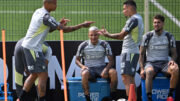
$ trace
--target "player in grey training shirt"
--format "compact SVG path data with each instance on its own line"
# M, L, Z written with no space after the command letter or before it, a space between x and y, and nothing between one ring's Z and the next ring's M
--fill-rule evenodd
M146 92L148 97L148 101L152 101L152 86L153 78L158 72L162 72L166 74L171 76L170 79L170 87L168 95L168 98L171 97L173 92L176 87L178 80L179 71L178 66L175 61L176 61L177 56L175 39L174 39L173 35L163 29L165 19L164 16L160 15L156 15L155 17L154 15L153 24L154 30L149 32L144 35L143 34L143 38L142 43L140 47L140 63L141 71L140 73L141 77L145 79L146 81ZM170 53L171 54L171 58L169 61L168 57ZM146 63L144 58L145 57L146 54Z
M88 81L89 79L92 80L96 79L98 77L107 78L111 79L111 92L112 98L116 99L117 78L117 73L115 69L114 68L110 68L113 66L114 62L110 45L105 41L101 40L99 40L98 28L94 26L89 29L89 35L88 33L89 40L83 42L79 45L78 50L76 56L76 64L81 68L82 84L84 91L85 96L87 101L91 101L90 99ZM105 56L107 56L109 62L106 66L105 60ZM81 59L84 59L84 65L81 61Z
M104 29L102 29L101 33L103 36L115 39L123 40L122 50L121 55L121 71L122 79L125 85L126 91L126 95L127 95L126 99L128 99L129 92L129 88L130 84L135 84L134 78L138 61L139 57L139 46L141 42L141 40L143 33L144 28L142 16L137 13L136 9L136 5L135 1L131 0L128 0L124 2L123 7L123 11L124 15L128 18L124 27L120 33L111 34Z
M43 7L38 9L33 13L31 21L25 37L22 43L22 45L25 56L26 61L29 72L31 73L29 77L27 78L25 83L23 87L23 91L20 96L20 101L26 101L26 99L24 99L31 87L38 75L39 80L38 87L38 93L40 97L40 101L45 101L45 92L46 94L45 86L46 80L47 82L48 75L46 71L45 57L44 56L42 52L42 45L48 33L53 31L56 30L62 30L66 33L67 32L71 32L77 30L81 28L85 28L90 26L90 25L95 22L90 21L86 21L83 23L79 24L75 26L65 26L68 20L64 19L63 19L59 22L57 22L54 18L50 16L50 12L53 11L55 11L57 6L57 0L43 0Z

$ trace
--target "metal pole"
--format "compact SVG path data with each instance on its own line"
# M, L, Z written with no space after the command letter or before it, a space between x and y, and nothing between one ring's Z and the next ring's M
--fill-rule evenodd
M145 0L144 5L144 31L145 33L149 31L149 0Z

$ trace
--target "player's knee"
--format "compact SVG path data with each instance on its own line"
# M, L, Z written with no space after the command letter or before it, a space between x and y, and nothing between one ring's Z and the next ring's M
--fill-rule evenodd
M89 71L87 70L85 70L81 73L82 77L89 77Z
M32 78L37 78L38 77L37 73L34 73L30 74Z
M177 65L173 66L171 66L171 70L172 74L176 74L175 75L179 74L179 69Z
M124 83L128 83L130 79L128 75L122 75L122 80Z
M45 74L38 75L39 81L40 82L44 83L45 85L46 83L48 78L48 74L44 73Z
M153 77L154 75L154 70L151 68L147 68L149 69L146 69L145 73L146 71L146 77Z
M109 72L110 75L114 77L117 76L117 71L114 69L110 69Z

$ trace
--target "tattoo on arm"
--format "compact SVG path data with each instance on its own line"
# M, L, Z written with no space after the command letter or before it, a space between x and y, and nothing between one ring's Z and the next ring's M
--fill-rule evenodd
M170 49L171 55L171 57L175 62L177 58L177 53L176 48L172 48Z
M70 26L64 26L60 25L59 29L62 29L65 33L74 31L79 29L83 27L83 24L78 24L80 25Z
M146 48L142 46L140 48L140 52L139 61L141 69L144 69L144 64L145 58Z
M111 55L107 56L109 61L109 62L106 67L109 68L110 68L114 65L114 61L113 56L109 56Z
M118 39L119 39L119 34L118 33L116 34L112 34L111 38Z
M76 56L76 61L75 61L77 65L81 68L84 66L81 62L81 57L80 56Z
M124 37L129 33L123 30L119 33L111 34L110 33L108 37L115 39L123 40L124 38Z

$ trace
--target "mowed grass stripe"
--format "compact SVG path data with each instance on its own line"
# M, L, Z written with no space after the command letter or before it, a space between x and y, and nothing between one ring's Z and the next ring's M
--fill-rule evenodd
M100 28L103 26L111 33L116 33L121 31L121 30L124 26L126 19L122 13L122 4L125 0L61 0L59 1L58 2L58 6L55 12L52 12L52 16L53 16L57 19L55 20L60 20L60 18L65 17L71 20L72 21L67 24L70 25L75 25L79 23L81 23L86 20L96 21L94 25ZM11 41L16 41L25 36L28 27L31 19L32 13L38 8L42 7L42 0L1 0L0 3L0 29L4 28L7 30L6 33L6 40ZM88 39L87 35L88 31L87 29L80 29L80 30L73 32L65 34L64 35L64 40L84 40ZM180 39L177 34L180 30L168 17L166 20L166 24L165 29L174 34L176 38L180 40ZM150 22L149 29L152 30L152 18L155 14L159 13L163 13L158 9L154 6L155 5L150 4ZM138 12L143 16L144 8L144 1L140 0L136 0L138 8ZM60 32L56 31L51 34L48 35L47 40L59 40L59 33ZM107 38L101 37L102 39L107 40L113 40ZM169 10L170 12L174 10Z

